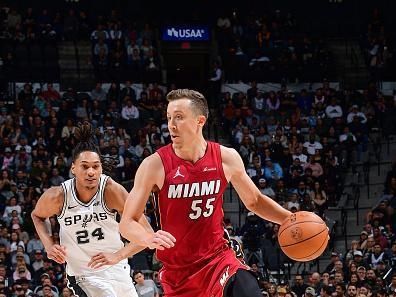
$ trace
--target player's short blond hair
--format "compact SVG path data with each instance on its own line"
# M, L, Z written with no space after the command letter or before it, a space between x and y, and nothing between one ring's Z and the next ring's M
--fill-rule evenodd
M204 115L207 119L209 115L209 111L207 101L203 94L197 91L189 89L177 89L169 92L166 97L167 101L169 102L181 99L190 99L193 109L194 112L198 114L203 115Z

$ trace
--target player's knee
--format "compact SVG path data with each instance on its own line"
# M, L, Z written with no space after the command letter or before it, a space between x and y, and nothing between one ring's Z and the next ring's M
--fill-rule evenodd
M254 277L250 272L242 269L238 270L227 291L225 297L262 297L261 291L260 291L257 280Z

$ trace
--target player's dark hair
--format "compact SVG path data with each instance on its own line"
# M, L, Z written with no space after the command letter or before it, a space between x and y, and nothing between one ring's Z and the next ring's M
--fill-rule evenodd
M77 141L77 143L73 150L72 155L72 161L75 162L76 160L82 152L88 151L96 153L100 156L101 156L100 151L97 145L96 144L95 135L95 131L91 124L87 122L83 122L85 123L79 123L75 130L75 131L74 135Z
M133 272L133 279L137 274L141 273L140 274L144 275L141 270L137 270Z
M73 150L72 155L72 160L74 163L81 153L87 151L97 153L101 161L103 173L110 175L116 163L114 159L110 157L105 158L101 155L100 150L96 143L95 135L96 131L95 130L90 123L86 122L82 122L84 123L79 123L75 130L74 136L76 137L77 143Z
M166 98L168 102L174 101L180 99L184 99L186 98L191 100L191 103L193 107L196 112L203 115L204 115L207 119L209 115L209 111L207 101L203 94L197 91L188 89L177 89L171 91L167 94Z

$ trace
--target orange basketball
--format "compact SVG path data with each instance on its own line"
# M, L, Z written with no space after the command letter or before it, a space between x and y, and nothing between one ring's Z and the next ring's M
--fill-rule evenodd
M312 212L302 211L291 214L281 225L278 234L278 241L283 252L290 258L297 261L310 261L320 256L324 251L326 249L329 238L329 234L327 226L321 218Z

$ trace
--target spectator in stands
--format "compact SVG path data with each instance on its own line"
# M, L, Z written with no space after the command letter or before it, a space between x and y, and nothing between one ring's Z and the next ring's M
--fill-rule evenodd
M369 234L367 231L363 230L362 232L361 230L359 241L359 248L360 250L364 250L366 247Z
M23 241L24 245L26 246L28 242L30 237L28 233L25 230L24 231L22 226L23 220L20 215L18 218L15 214L16 214L16 211L14 211L14 213L12 221L11 220L12 231L17 233L19 237L20 240ZM24 247L23 252L25 252L25 248Z
M360 245L358 240L352 240L351 243L351 247L345 254L345 262L349 267L349 271L351 270L349 266L353 264L356 268L356 264L353 261L354 256L354 252L360 249ZM366 231L361 231L364 232Z
M33 273L37 272L38 271L43 268L44 264L43 256L43 252L42 249L38 249L34 251L34 259L31 265L31 266L33 269Z
M99 23L94 31L92 31L90 38L92 42L95 42L99 40L100 39L104 40L108 40L109 39L109 35L107 31L105 29L102 24Z
M366 283L372 288L374 288L376 285L376 281L377 277L376 274L375 269L369 268L371 269L367 269L366 274Z
M317 296L318 294L317 290L318 291L320 292L321 286L322 288L320 273L318 272L313 272L310 277L309 284L308 283L309 287L308 286L305 292L306 294L307 292L307 290L310 289L309 292L312 296Z
M358 281L360 284L364 284L366 280L366 267L362 266L358 266L357 270L357 274L359 279Z
M317 142L314 135L310 135L309 137L309 141L305 142L303 145L303 146L306 150L309 156L310 155L315 155L315 154L319 149L319 151L323 149L323 148L322 144L318 141Z
M315 297L319 294L315 291L317 290L313 287L311 286L306 288L304 293L304 297ZM318 289L320 293L322 286L318 286Z
M60 94L54 87L52 83L47 83L47 88L46 90L42 92L42 96L45 100L50 102L51 104L51 106L59 106L58 100L62 99Z
M121 41L123 38L123 33L121 29L121 26L119 22L116 22L110 26L109 35L109 39L114 45L115 41Z
M140 126L140 116L139 111L137 107L130 98L127 98L126 103L126 105L122 108L121 115L122 118L124 122L124 126L127 131L129 135L134 135L139 128Z
M31 280L31 274L26 265L18 265L16 268L15 272L13 273L13 277L14 281L16 281L23 278L29 280Z
M69 9L69 10L63 21L63 33L66 40L76 40L76 37L78 37L79 25L79 21L74 9Z
M150 155L152 153L152 149L151 145L147 142L147 138L145 137L141 137L140 140L140 142L136 145L135 150L136 156L139 158L143 159L145 151L148 151Z
M287 146L284 144L282 144L282 136L284 135L278 135L277 132L276 133L273 138L273 142L271 144L269 148L271 152L271 157L275 162L279 163L284 155L283 154L283 149ZM279 129L275 130L278 131L281 129Z
M138 291L139 296L150 297L159 297L159 291L153 280L149 279L147 281L144 277L143 273L141 271L137 271L135 272L134 273L133 278L136 284L135 285L137 293Z
M20 13L18 13L16 9L11 9L10 13L8 14L6 22L9 29L13 30L15 29L21 24L22 20Z
M128 53L128 71L131 75L134 80L141 79L141 77L144 67L144 61L141 56L138 49L134 48L133 47L132 52L132 54Z
M338 281L336 284L335 289L335 293L337 297L345 297L346 289L345 285L344 284L343 279L342 281ZM342 273L335 273L338 274L342 275ZM335 275L335 279L337 280L337 278Z
M213 64L209 79L209 93L208 100L209 106L213 108L218 106L219 101L219 97L221 89L222 77L222 70L220 67L219 63L215 61Z
M381 201L380 200L379 204L373 207L372 210L368 211L366 217L366 221L371 224L377 226L385 226L390 220L388 213L389 204L390 200L385 199Z
M49 181L51 186L60 186L62 182L66 181L65 180L65 178L59 174L59 172L57 168L53 168L52 171L52 175Z
M292 157L294 158L292 159L298 158L300 160L300 164L304 167L308 160L308 159L307 155L303 154L302 151L302 146L298 146L295 148L295 152Z
M369 252L372 252L373 250L373 246L374 248L375 241L372 234L370 235L369 235L366 241L366 243L364 247L363 249L362 247L362 250L364 253L365 254Z
M268 113L269 116L272 116L276 114L276 111L278 111L280 107L280 99L273 90L269 94L267 99L266 100L266 109Z
M381 248L384 249L388 247L388 242L384 235L382 234L380 229L378 228L380 227L374 227L373 230L373 238L376 244L380 245ZM373 246L374 250L372 251L374 254L375 250L375 245Z
M6 176L4 179L5 172L7 172L7 170L12 169L14 165L14 154L13 156L11 147L6 147L4 150L4 155L1 159L1 164L0 162L1 168L2 171L3 169L3 176L0 182L0 190L5 186L7 187L9 183L9 180Z
M335 263L340 260L340 254L338 252L333 251L330 255L331 256L330 261L330 262L326 267L324 271L325 272L330 273L334 273L335 269Z
M17 197L13 196L9 198L9 205L6 206L3 215L3 219L9 222L11 222L12 212L15 211L16 211L18 215L20 215L22 211L22 209L20 205L18 205Z
M25 291L22 285L18 283L15 283L13 287L14 294L11 296L20 297L27 296Z
M309 161L309 163L306 163L304 167L305 173L309 168L312 172L312 176L317 179L320 179L322 176L324 172L322 167L318 161L317 163L314 157L315 156L310 156Z
M354 166L356 162L356 147L357 141L356 136L352 133L350 132L349 127L345 126L343 130L343 134L339 135L339 140L341 147L342 164L347 167L351 164Z
M33 292L39 296L45 296L44 293L48 293L46 294L52 293L53 295L53 297L58 297L58 292L59 292L56 286L53 285L49 275L48 273L43 273L40 278L41 280L41 285L36 286Z
M15 169L18 171L26 172L30 172L32 163L32 156L26 152L26 148L24 147L20 147L20 149L16 151L15 160L14 158Z
M267 296L265 293L264 296L271 297L276 297L277 290L277 286L273 283L272 283L268 285L267 290Z
M275 199L275 193L271 187L272 186L267 185L266 179L265 178L261 178L258 180L258 184L260 192L265 195L272 198L273 199Z
M318 215L324 218L324 213L327 208L327 197L326 193L322 188L319 182L317 180L314 184L314 187L310 193L310 196L315 206L315 210L317 211Z
M304 278L302 274L296 274L294 280L294 284L291 288L291 291L295 293L298 296L296 297L301 297L304 295L305 291L308 286L304 281Z
M346 292L346 297L357 297L357 285L355 285L351 283L352 284L348 284Z
M65 139L69 138L74 135L76 127L75 127L72 119L68 119L66 122L66 124L62 129L61 136L64 140Z
M61 297L73 297L74 295L72 291L72 290L67 287L64 287L60 296Z
M358 118L362 124L365 124L367 121L367 119L364 113L360 112L357 105L354 105L351 107L351 111L348 113L347 118L347 123L352 123L352 122L355 117L359 117Z
M102 84L102 83L97 82L99 83L96 83L95 87L91 92L91 100L96 100L99 102L102 109L105 107L106 97L107 99L107 94L105 90L103 89Z
M283 171L279 164L277 163L271 162L273 161L269 158L267 158L266 160L265 158L264 176L269 182L271 184L275 183L278 180L282 178L283 178Z
M325 110L326 115L328 119L341 118L343 115L343 111L341 106L337 104L337 98L335 97L333 97L330 102L330 105L327 106Z
M21 240L20 239L18 233L13 231L12 233L11 231L10 244L10 252L16 252L19 245L20 246L24 248L22 249L25 249L25 245L23 241Z
M22 264L25 265L30 265L30 260L29 256L24 253L24 249L22 245L19 245L16 250L10 254L11 258L11 263L13 267L14 268L15 268Z
M353 260L358 268L357 271L357 272L360 278L361 275L365 275L365 267L367 266L367 264L364 260L362 251L358 250L354 252L354 255ZM358 269L360 268L364 268L364 269ZM363 270L364 272L364 273L362 272ZM360 271L360 275L359 273Z
M126 81L125 82L124 87L121 91L120 96L121 100L125 100L123 99L127 96L133 100L136 100L137 98L136 92L132 85L132 81L128 80Z
M286 202L286 209L291 210L289 211L295 212L300 210L300 204L298 200L298 196L295 192L291 192L289 196L289 201Z
M245 163L247 163L249 159L250 154L252 153L253 147L253 143L250 137L248 136L243 136L240 146L238 151Z
M257 182L258 182L260 178L264 178L264 168L261 164L260 160L259 159L255 159L254 161L253 159L253 164L248 167L246 171L247 171L247 173L251 178L253 180Z
M159 77L160 63L156 54L154 50L150 49L147 53L147 54L143 59L144 68L145 72L145 81L147 82L154 81L158 81Z

